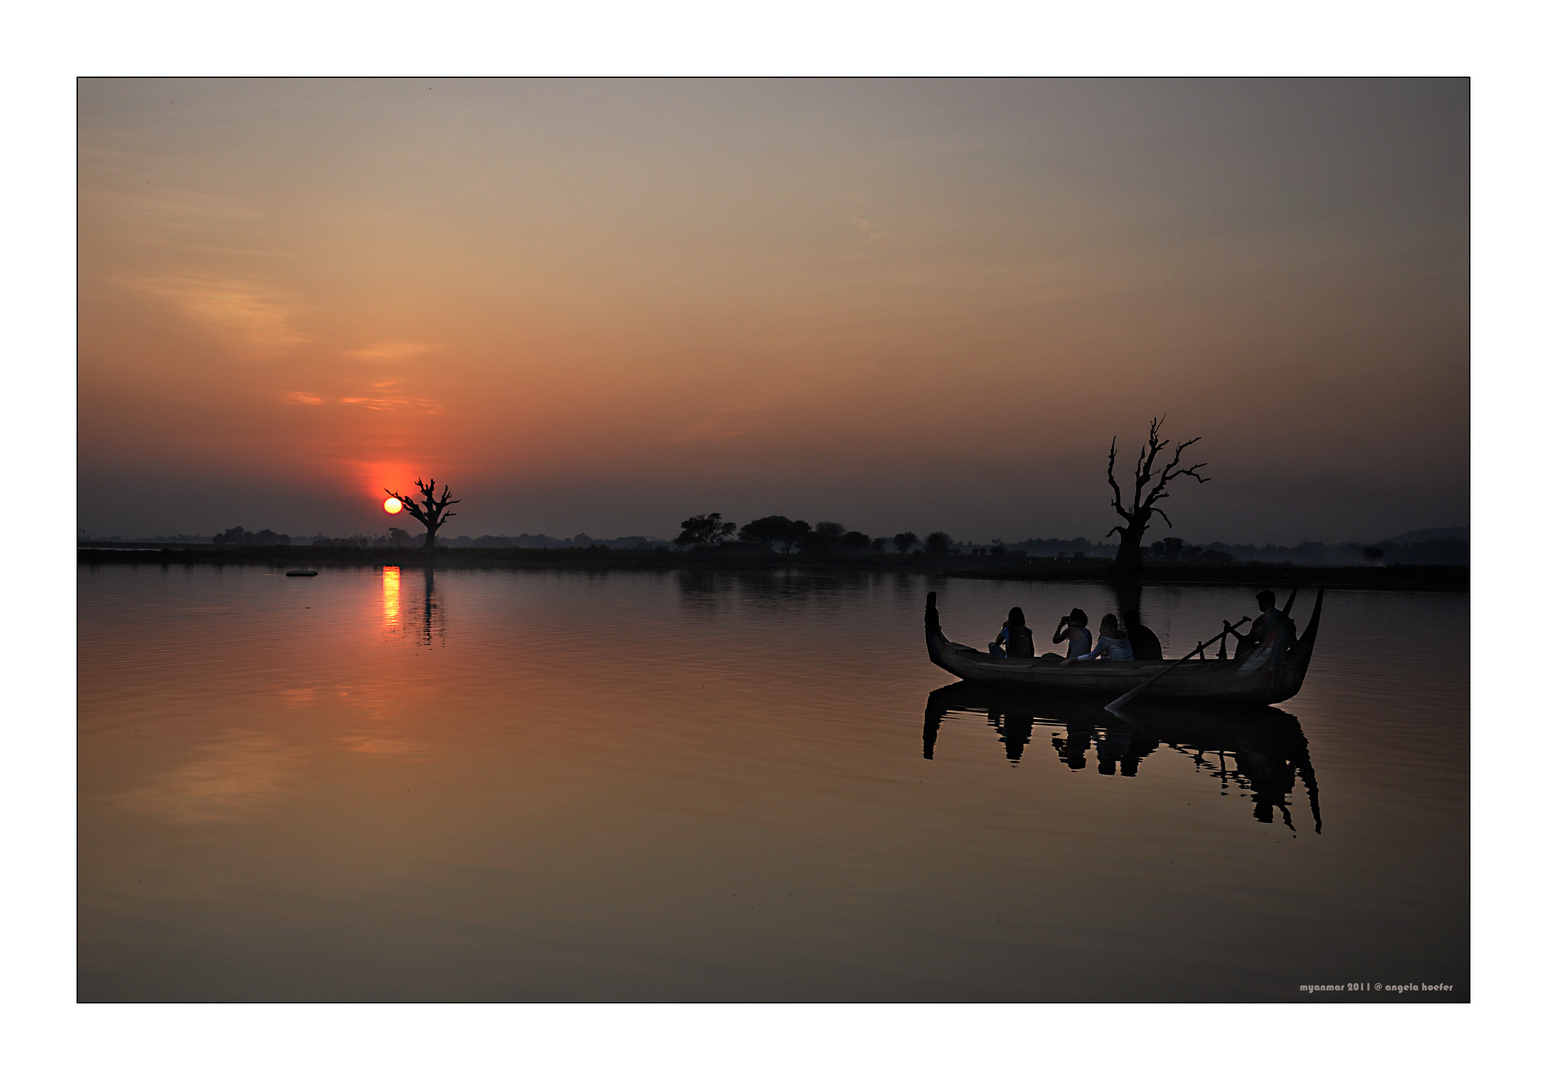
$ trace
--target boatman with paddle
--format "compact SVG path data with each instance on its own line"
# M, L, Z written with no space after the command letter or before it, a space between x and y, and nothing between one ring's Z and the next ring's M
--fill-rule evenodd
M1245 635L1233 628L1227 621L1224 625L1226 632L1232 634L1238 641L1236 659L1243 657L1263 642L1284 617L1284 613L1276 608L1276 596L1272 590L1262 590L1256 597L1261 614L1254 620L1249 631Z

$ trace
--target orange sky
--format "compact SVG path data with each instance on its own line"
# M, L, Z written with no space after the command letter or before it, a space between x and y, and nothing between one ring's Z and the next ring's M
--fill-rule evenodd
M385 530L378 489L434 475L465 499L447 533L670 534L687 514L716 510L739 522L768 513L838 521L874 534L942 529L976 539L1103 534L1111 525L1103 467L1111 435L1129 458L1150 414L1167 413L1169 433L1198 436L1214 482L1180 490L1168 505L1178 534L1194 541L1368 540L1468 520L1468 89L1465 81L172 81L89 79L79 83L80 527L96 536L214 532L238 524L299 534Z

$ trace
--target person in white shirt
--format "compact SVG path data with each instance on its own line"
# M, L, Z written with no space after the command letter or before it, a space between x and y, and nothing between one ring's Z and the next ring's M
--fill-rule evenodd
M1118 661L1131 661L1133 656L1126 632L1122 630L1115 614L1109 613L1103 617L1099 630L1100 637L1095 647L1085 654L1063 662L1067 665L1072 662L1104 659Z

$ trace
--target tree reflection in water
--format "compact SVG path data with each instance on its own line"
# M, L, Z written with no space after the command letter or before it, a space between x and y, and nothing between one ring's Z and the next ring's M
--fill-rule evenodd
M1012 768L1019 763L1037 725L1049 729L1056 757L1071 770L1084 770L1094 749L1098 774L1135 777L1143 760L1163 746L1191 757L1198 770L1217 778L1225 791L1233 785L1252 798L1254 819L1271 824L1278 810L1286 826L1294 830L1289 800L1297 778L1304 786L1317 834L1322 831L1318 788L1306 738L1295 716L1266 706L1234 707L1190 705L1179 703L1136 703L1120 718L1090 700L1024 699L958 682L932 692L926 705L923 738L924 757L932 760L942 721L950 715L983 716L998 735Z
M388 622L389 631L412 633L418 645L445 644L445 626L443 602L437 595L433 568L425 565L422 569L422 591L416 596L409 596L409 587L405 581L403 590L402 617L400 621ZM392 595L395 616L398 608L397 568L390 568L394 573Z

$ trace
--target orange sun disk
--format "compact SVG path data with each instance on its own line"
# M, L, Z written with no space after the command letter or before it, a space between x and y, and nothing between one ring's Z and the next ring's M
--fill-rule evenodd
M402 504L397 498L389 497L383 502L383 509L389 514L397 514L403 509Z

